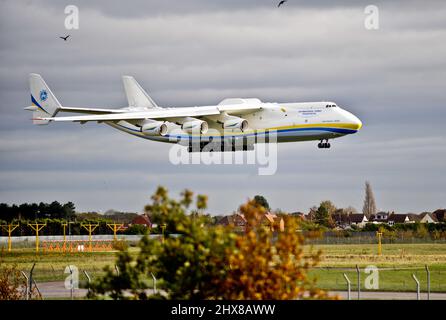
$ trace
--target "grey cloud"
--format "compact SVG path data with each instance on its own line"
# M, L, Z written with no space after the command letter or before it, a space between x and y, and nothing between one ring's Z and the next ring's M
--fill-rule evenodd
M95 2L75 2L81 8L81 29L71 32L71 41L64 43L57 37L63 33L64 3L43 1L22 2L6 1L0 3L0 134L0 201L74 201L81 210L105 210L111 207L124 210L140 210L157 184L164 184L174 194L187 187L210 196L210 210L215 213L232 212L240 203L258 193L265 194L273 206L289 210L306 210L323 199L333 199L337 205L361 207L364 180L371 180L380 208L399 211L423 211L445 206L442 192L445 175L444 159L446 155L444 125L445 116L446 50L446 4L438 1L377 1L381 18L381 30L367 31L363 26L365 2L351 1L288 1L286 10L275 10L275 1L179 1L159 2L137 1L126 7L119 1ZM31 127L30 114L21 109L29 104L27 77L30 72L41 73L61 102L73 106L123 107L126 102L120 78L124 74L133 74L161 106L181 106L214 104L227 97L242 96L277 102L323 100L333 100L359 116L365 125L360 133L334 141L331 151L321 153L312 142L279 145L278 174L268 177L257 176L256 166L173 166L168 161L168 145L154 143L121 133L103 125L52 124L45 127Z

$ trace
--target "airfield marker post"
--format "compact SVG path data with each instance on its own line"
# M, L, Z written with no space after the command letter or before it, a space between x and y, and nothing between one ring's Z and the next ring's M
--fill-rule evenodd
M66 249L66 228L68 224L66 223L62 223L63 231L63 250L65 253Z
M425 268L427 275L427 300L430 300L430 271L427 264L426 266L425 264Z
M117 231L122 230L124 228L124 224L120 224L115 223L111 224L107 224L108 227L113 231L114 235L114 241L117 241Z
M28 226L32 228L35 231L36 235L36 253L40 252L39 251L39 231L40 231L46 226L46 222L45 224L41 224L37 223L31 224L28 223Z
M92 251L92 232L100 225L98 224L81 224L82 227L86 229L89 233L89 249L91 253Z
M356 265L357 277L357 299L360 300L360 280L361 282L360 277L360 270L358 266L359 265Z
M378 240L378 255L381 256L382 254L382 241L381 243L382 232L377 232Z
M8 232L8 252L11 252L12 250L12 241L11 236L13 231L18 227L19 227L19 224L16 225L10 224L6 225L3 225L1 226L4 230Z
M348 291L348 300L351 300L351 282L345 273L343 273L343 275L346 281L347 281Z
M412 274L412 276L416 283L417 287L417 300L420 300L420 283L416 276L414 275L416 274Z

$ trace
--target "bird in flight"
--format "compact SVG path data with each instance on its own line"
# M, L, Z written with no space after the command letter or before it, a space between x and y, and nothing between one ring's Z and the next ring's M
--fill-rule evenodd
M58 38L64 39L62 40L67 41L67 39L70 35L65 36L67 37L62 37L62 36Z
M282 0L278 3L277 7L279 7L285 3L286 2L288 1L286 0Z

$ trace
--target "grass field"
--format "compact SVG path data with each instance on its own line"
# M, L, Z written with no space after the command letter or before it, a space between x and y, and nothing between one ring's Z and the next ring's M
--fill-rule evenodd
M35 280L39 282L50 281L58 281L63 280L69 275L64 273L65 269L68 265L73 265L77 267L79 271L80 280L87 280L83 272L85 270L92 279L101 276L105 273L103 269L106 266L114 267L116 256L116 251L104 252L62 253L41 253L37 255L33 249L27 248L19 248L10 253L5 251L0 254L0 264L15 265L21 270L29 272L34 262L36 263L33 274ZM128 248L132 254L137 254L137 248Z
M377 245L319 245L313 246L313 250L319 250L323 251L321 264L315 269L310 274L318 280L319 287L329 290L345 290L347 285L343 275L345 273L350 280L352 290L357 290L357 273L354 266L358 265L361 271L361 290L365 290L364 285L364 280L369 274L364 273L364 268L370 265L378 267L379 271L379 291L416 291L416 285L412 273L419 279L422 292L427 289L427 275L424 265L428 265L430 271L432 292L446 292L446 244L384 244L382 256L377 255Z
M377 256L377 246L365 244L357 245L321 245L307 246L307 250L321 250L323 254L319 267L311 271L310 275L318 280L318 287L329 290L346 290L346 282L342 274L344 273L349 277L352 283L352 290L356 290L357 276L355 268L356 263L361 269L362 290L364 290L364 280L368 275L363 272L366 266L373 265L379 268L379 291L415 291L415 283L411 274L415 274L421 283L421 290L426 290L426 273L423 267L427 264L431 271L431 292L446 292L446 244L430 244L387 244L383 246L383 256ZM20 270L29 270L36 261L34 276L37 282L52 281L63 281L68 276L64 272L67 265L75 265L80 271L80 280L87 281L82 271L86 270L93 279L104 274L103 269L107 265L114 267L115 253L111 252L77 253L73 254L51 253L36 255L32 249L23 249L15 249L11 254L3 251L0 256L0 263L9 265L16 264ZM130 247L130 253L137 255L137 248Z

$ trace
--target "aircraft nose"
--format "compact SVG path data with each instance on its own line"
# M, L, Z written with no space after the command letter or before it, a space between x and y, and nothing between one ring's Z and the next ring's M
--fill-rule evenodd
M357 117L353 115L352 123L355 130L357 130L361 129L362 125L362 121Z
M349 124L349 127L350 129L358 131L362 126L362 121L357 117L353 114L345 110L342 110L342 112L344 116L344 121Z

